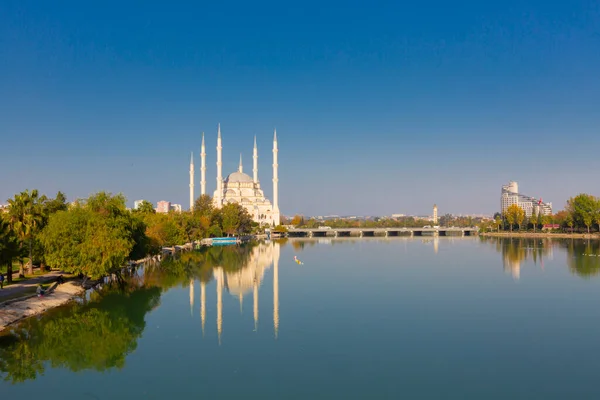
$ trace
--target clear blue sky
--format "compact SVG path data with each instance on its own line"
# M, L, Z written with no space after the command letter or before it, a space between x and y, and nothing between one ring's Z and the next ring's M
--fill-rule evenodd
M443 213L493 213L499 209L500 185L516 179L522 192L553 202L558 211L569 196L584 192L600 196L600 7L598 1L505 1L317 2L189 2L189 6L155 2L5 1L0 3L0 203L25 188L37 188L50 195L61 189L72 199L100 190L124 193L128 199L168 200L188 206L188 164L191 150L198 157L202 130L206 133L208 191L215 190L215 151L217 122L222 126L225 175L236 170L240 151L244 154L246 172L250 172L253 135L258 135L261 183L269 198L272 194L271 152L273 127L277 127L280 151L280 206L283 213L384 215L394 213L428 214L435 202ZM199 189L199 166L197 162L196 193Z

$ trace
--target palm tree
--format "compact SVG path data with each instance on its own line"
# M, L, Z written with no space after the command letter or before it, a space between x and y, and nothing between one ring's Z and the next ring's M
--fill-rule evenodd
M45 196L40 197L38 191L34 189L30 192L27 190L15 195L14 198L9 200L9 208L8 217L11 228L17 236L19 240L19 245L21 249L27 244L29 248L29 275L33 274L33 242L43 223L43 203L47 200ZM21 257L20 264L20 275L23 275L24 271L23 259Z
M16 235L14 233L10 228L9 223L1 219L0 220L0 265L7 265L7 282L12 283L12 262L19 254L19 246Z

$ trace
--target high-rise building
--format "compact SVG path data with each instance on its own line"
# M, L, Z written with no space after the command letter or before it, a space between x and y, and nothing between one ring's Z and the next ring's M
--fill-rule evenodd
M438 209L436 204L434 204L433 209L433 223L436 224L437 224L438 220Z
M158 201L157 204L156 212L159 213L167 213L169 212L171 207L171 203L168 201Z
M144 201L145 200L137 200L135 201L134 202L134 209L137 210L141 205Z
M526 217L530 217L535 214L550 215L552 214L552 203L544 203L541 198L539 200L533 197L522 194L519 194L518 183L514 181L510 181L508 185L503 185L501 192L501 212L503 215L511 205L515 204L522 208L525 212Z
M169 210L172 211L178 212L182 212L182 205L180 204L170 204Z

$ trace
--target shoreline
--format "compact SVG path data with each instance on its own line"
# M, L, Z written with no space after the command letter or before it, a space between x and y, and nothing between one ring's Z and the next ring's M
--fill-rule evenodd
M36 294L32 294L6 301L0 304L0 333L14 324L30 317L42 314L49 310L63 305L71 301L85 292L85 288L73 281L68 281L56 287L51 293L40 298Z
M541 232L543 233L535 232L537 233L529 232L480 232L478 235L488 237L501 237L528 238L544 238L567 239L591 239L600 240L600 234L596 233L591 234L573 233L553 233Z

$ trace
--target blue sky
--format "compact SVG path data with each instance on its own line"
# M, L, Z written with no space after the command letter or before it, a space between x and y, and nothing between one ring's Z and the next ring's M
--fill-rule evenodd
M516 179L522 192L553 202L558 211L570 196L583 192L600 195L600 133L600 3L592 1L533 1L313 2L193 2L176 6L161 2L3 1L0 7L0 203L25 188L37 188L50 195L61 189L71 199L102 190L125 193L131 205L135 199L168 200L188 206L188 165L191 150L198 156L202 131L206 133L208 191L214 191L216 127L221 122L225 175L236 170L240 152L244 155L246 172L250 172L253 136L257 135L259 147L259 177L268 197L272 196L271 152L273 128L277 128L279 141L280 207L283 213L384 215L394 213L428 214L435 202L442 213L493 213L499 209L500 185ZM199 162L195 189L199 192Z

